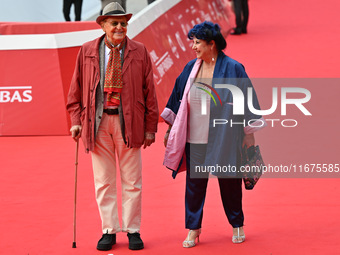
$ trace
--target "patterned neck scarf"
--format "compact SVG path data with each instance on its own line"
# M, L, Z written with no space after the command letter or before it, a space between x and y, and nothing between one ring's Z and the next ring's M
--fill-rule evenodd
M126 39L124 39L118 47L113 47L105 35L105 42L106 46L110 49L110 54L107 66L105 75L104 92L107 92L107 106L119 106L120 100L120 93L122 89L123 84L122 75L122 69L121 62L120 51L126 43Z

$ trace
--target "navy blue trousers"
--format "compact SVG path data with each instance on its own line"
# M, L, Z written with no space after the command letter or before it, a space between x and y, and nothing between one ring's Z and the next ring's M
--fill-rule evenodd
M186 189L185 196L185 227L188 229L197 229L201 228L203 215L203 209L206 195L206 191L209 178L209 173L201 175L200 178L190 178L190 168L192 172L196 165L201 166L204 162L206 150L206 145L202 144L191 144L187 143L185 149L187 161ZM226 215L229 222L234 228L243 226L244 218L242 207L242 178L218 178L218 179L223 207Z

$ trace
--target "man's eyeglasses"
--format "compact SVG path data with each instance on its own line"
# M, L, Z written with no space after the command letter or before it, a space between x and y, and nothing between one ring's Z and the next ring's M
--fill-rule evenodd
M128 25L127 22L121 22L113 21L111 24L115 27L119 25L117 24L121 24L122 27L126 27Z

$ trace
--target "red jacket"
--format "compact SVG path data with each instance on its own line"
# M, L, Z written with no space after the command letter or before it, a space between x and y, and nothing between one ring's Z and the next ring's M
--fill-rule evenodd
M144 136L145 132L155 133L157 131L158 117L158 108L154 84L151 59L144 45L140 43L127 38L124 54L124 60L122 69L123 83L123 88L121 94L121 99L125 129L125 140L128 147L132 147L139 148L144 142ZM75 69L71 83L68 96L67 109L70 115L72 125L82 125L82 131L81 135L86 151L93 151L95 142L95 120L96 90L100 82L99 45L105 35L86 43L81 48L78 54Z

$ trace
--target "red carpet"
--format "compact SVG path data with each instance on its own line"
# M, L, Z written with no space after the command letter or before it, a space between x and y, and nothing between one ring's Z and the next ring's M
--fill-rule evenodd
M70 137L0 137L1 176L0 195L1 206L0 213L0 254L10 255L29 254L140 254L240 254L268 255L305 254L313 255L330 254L340 254L340 219L339 179L288 178L282 179L272 179L262 178L253 191L244 191L244 204L246 243L236 245L231 242L232 229L225 218L216 180L212 178L209 183L200 242L195 249L183 249L181 244L187 233L184 227L184 174L180 174L174 181L171 177L171 173L162 166L164 149L162 142L166 126L161 122L155 145L143 151L143 216L141 233L145 244L145 250L133 252L128 250L126 233L119 233L113 251L99 252L94 248L101 234L99 214L95 200L90 156L84 153L80 145L78 176L77 248L72 250L74 169L75 144ZM227 38L228 44L227 54L244 64L250 77L318 78L323 77L339 77L339 65L340 53L338 43L340 38L338 13L340 1L330 0L325 3L304 0L298 1L289 0L285 1L250 0L250 12L249 34ZM256 138L262 147L264 159L270 162L285 163L302 157L312 163L339 163L338 112L340 106L333 102L333 119L322 119L322 115L316 115L312 125L291 133L290 140L288 132L276 132L270 129L261 131ZM329 92L331 99L340 94L338 90ZM335 146L330 152L327 146ZM283 144L285 148L279 151Z

